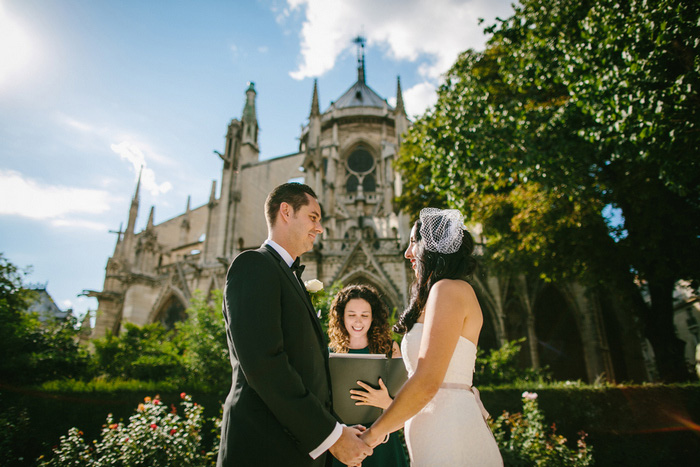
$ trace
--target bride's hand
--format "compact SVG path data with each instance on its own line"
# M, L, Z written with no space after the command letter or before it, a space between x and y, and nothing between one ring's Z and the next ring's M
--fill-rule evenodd
M373 449L380 444L386 442L389 436L387 433L384 437L379 437L373 432L369 429L368 429L360 435L360 439L362 440L369 446Z
M350 390L351 398L357 401L354 405L363 406L372 406L385 409L391 404L393 400L389 395L387 388L381 378L377 381L380 387L379 389L375 389L361 381L357 381L357 384L365 390Z

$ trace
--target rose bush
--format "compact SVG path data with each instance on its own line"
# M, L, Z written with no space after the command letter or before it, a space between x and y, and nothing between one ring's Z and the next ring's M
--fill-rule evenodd
M213 465L218 451L218 438L207 452L203 445L201 431L207 420L203 416L203 407L193 402L191 396L183 392L181 396L182 415L178 414L178 410L173 404L169 407L163 403L158 396L145 398L143 403L139 404L136 413L130 417L128 423L116 422L109 413L99 439L88 443L84 438L83 432L76 428L71 428L67 436L63 436L50 459L39 458L39 467L87 466L92 467L114 466L121 467L186 465L195 467ZM213 420L218 428L218 420Z
M505 412L495 420L488 420L500 449L505 465L512 466L526 466L535 465L543 467L563 467L567 466L582 467L593 465L593 448L585 443L586 433L581 432L575 449L569 448L566 444L568 439L556 433L556 425L552 424L549 430L545 424L544 417L539 408L537 393L527 391L522 394L523 404L523 412L512 414Z

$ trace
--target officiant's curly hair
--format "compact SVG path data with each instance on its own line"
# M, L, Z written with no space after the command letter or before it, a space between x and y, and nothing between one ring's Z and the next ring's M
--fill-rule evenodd
M394 331L403 334L409 331L417 321L426 304L429 292L433 285L442 279L457 279L468 281L477 267L477 260L473 255L475 245L472 237L468 231L464 230L461 244L456 252L447 254L435 252L426 249L420 233L422 224L420 219L415 222L416 248L415 254L416 260L416 277L411 287L410 301L408 306L401 315L394 327Z
M368 333L369 351L373 354L385 354L390 358L392 351L393 343L389 321L389 309L380 297L379 293L373 286L363 285L349 285L340 290L332 302L329 314L328 332L330 341L329 346L335 353L347 353L349 349L349 336L345 325L344 316L345 308L348 302L353 299L363 299L369 303L372 313L372 321Z

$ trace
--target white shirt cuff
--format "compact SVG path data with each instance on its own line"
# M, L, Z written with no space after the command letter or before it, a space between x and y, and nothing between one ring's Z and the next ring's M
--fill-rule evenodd
M311 452L309 454L312 459L316 459L317 458L335 444L342 434L343 425L337 422L336 421L336 426L329 436L315 449Z

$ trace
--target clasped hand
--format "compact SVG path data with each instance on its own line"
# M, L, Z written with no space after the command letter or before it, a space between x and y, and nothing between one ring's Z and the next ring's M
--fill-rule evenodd
M353 467L360 467L363 460L373 453L373 449L364 442L360 437L366 429L363 425L356 425L351 427L343 426L343 430L341 436L330 449L331 454L344 464Z

